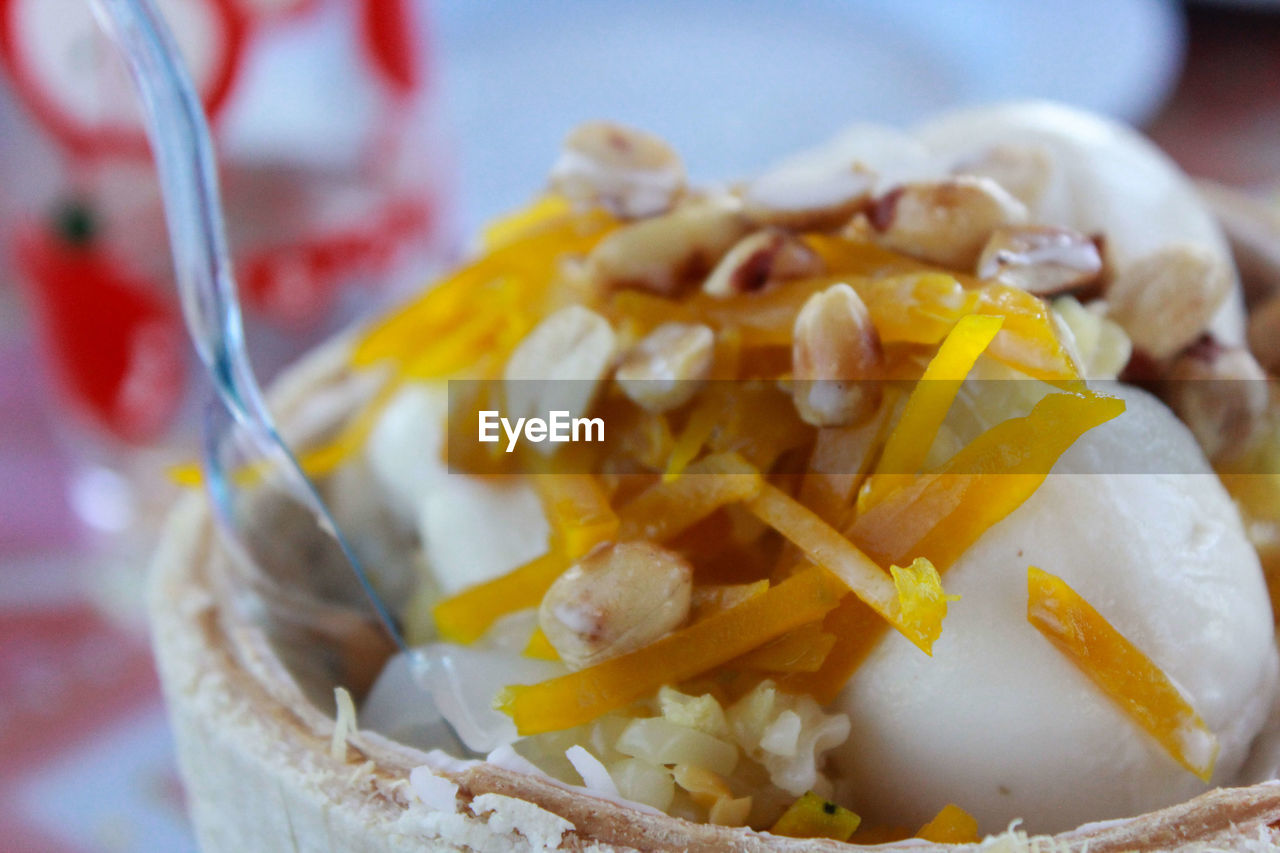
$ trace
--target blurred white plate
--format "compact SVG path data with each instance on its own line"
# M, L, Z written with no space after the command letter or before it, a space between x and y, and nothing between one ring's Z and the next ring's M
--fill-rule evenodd
M793 150L819 142L855 120L906 123L948 106L1020 96L1052 97L1137 123L1153 114L1173 84L1181 61L1183 28L1179 8L1162 0L843 0L811 0L791 3L737 0L623 2L619 0L462 0L431 3L446 124L459 147L461 224L468 234L486 217L525 202L541 185L566 130L581 120L606 116L644 127L669 139L684 156L693 177L703 180L746 174Z

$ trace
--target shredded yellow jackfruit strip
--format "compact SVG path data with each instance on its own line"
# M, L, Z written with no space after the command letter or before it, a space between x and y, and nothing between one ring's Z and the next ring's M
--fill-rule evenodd
M739 668L776 673L811 673L820 669L826 657L836 642L835 635L825 632L822 623L815 621L794 630L762 646L731 662L728 667Z
M520 282L523 295L530 298L539 295L555 275L562 257L586 252L616 226L617 221L602 210L593 211L553 218L525 232L449 275L417 299L372 327L358 343L352 355L352 363L359 366L387 359L406 360L418 355L425 346L447 334L477 311L476 292L494 281L508 276ZM501 313L500 306L488 306L493 313Z
M835 529L844 529L852 517L856 495L886 443L891 430L898 392L890 386L886 392L879 409L870 422L856 427L818 429L805 474L802 480L799 495L801 501Z
M718 395L704 392L701 398L690 413L683 427L674 442L663 478L665 482L670 482L678 477L693 460L700 454L716 428L718 422L723 414L724 404Z
M1109 622L1061 578L1029 566L1027 619L1179 763L1207 783L1211 777L1219 748L1217 737L1190 703L1183 691L1145 654L1119 632Z
M462 320L453 328L429 342L420 342L414 352L404 357L401 369L406 377L419 380L445 378L458 374L475 363L486 354L494 351L505 336L507 325L516 324L526 331L530 321L521 319L523 309L517 305L514 291L499 291L494 296L506 310L494 313L478 312Z
M992 357L1033 378L1066 384L1062 387L1079 390L1083 388L1074 364L1060 341L1046 300L1024 290L997 282L987 282L977 289L979 296L978 312L1004 317L1005 322L1001 332L991 344L989 352Z
M541 660L556 661L560 659L558 654L541 628L537 627L532 633L529 641L523 652L525 657Z
M833 702L850 678L889 628L884 619L856 596L848 595L823 619L823 631L836 639L817 671L810 673L792 673L780 679L778 684L788 692L809 694L822 704Z
M827 269L834 274L879 279L915 272L927 272L931 269L924 263L886 249L868 241L827 234L810 234L805 236L805 243L819 255Z
M890 491L910 481L911 476L919 472L965 378L1001 328L1004 318L970 314L960 319L946 337L908 398L899 420L889 437L874 475L859 496L859 512L877 503Z
M684 475L672 481L657 483L638 495L619 509L621 524L617 535L620 540L644 539L656 542L667 541L726 505L747 500L759 492L762 481L758 470L735 453L718 453L707 456L690 466Z
M977 289L968 289L952 275L930 271L854 282L854 287L866 305L882 341L886 343L938 344L960 319L977 311L980 303L980 295Z
M890 571L898 597L900 630L909 637L920 637L923 641L921 648L930 649L940 634L943 621L946 615L948 602L959 600L959 596L945 594L937 569L926 558L917 558L905 567L890 565Z
M769 587L769 580L762 579L751 583L737 584L703 585L694 587L688 621L691 624L728 609L765 592Z
M438 632L443 639L464 644L476 641L502 616L521 610L538 606L543 596L551 585L568 566L570 561L557 551L553 550L498 578L474 586L441 601L434 607L432 613Z
M954 804L948 804L941 809L938 814L918 831L915 837L936 843L949 844L961 844L976 843L981 840L978 830L977 821L963 809Z
M610 504L608 496L593 475L577 473L544 473L532 478L552 532L554 547L570 562L578 559L601 543L614 539L618 532L620 521Z
M1037 489L1057 461L1085 432L1123 413L1124 400L1086 392L1081 394L1053 393L1040 400L1026 417L1009 419L989 429L951 458L940 470L918 476L857 517L851 529L852 539L873 558L883 563L901 562L921 555L945 570L984 532L1018 507Z
M946 613L946 600L936 571L927 560L916 561L901 577L891 577L853 543L807 508L771 484L765 483L759 496L747 502L747 508L801 549L813 562L830 570L842 580L852 592L926 654L930 653ZM917 583L924 587L918 591L910 588Z
M554 194L545 194L527 206L498 217L486 224L481 235L481 244L485 251L492 252L529 235L537 229L557 220L565 219L573 213L573 206L565 197Z
M645 647L555 679L532 685L517 685L506 688L495 701L495 707L512 717L521 736L560 730L591 721L605 713L653 694L663 685L678 684L706 672L804 624L819 619L835 606L845 591L841 583L827 570L814 566L729 609L674 632Z
M799 838L827 838L847 843L861 823L860 815L824 799L811 790L795 801L769 830L771 834Z

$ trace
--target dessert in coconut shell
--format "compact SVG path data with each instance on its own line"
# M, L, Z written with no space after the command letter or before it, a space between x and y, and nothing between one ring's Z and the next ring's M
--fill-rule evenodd
M1279 668L1268 585L1280 505L1261 469L1280 442L1265 373L1247 349L1245 302L1227 243L1194 189L1155 148L1128 129L1055 105L1032 102L961 111L905 133L867 125L741 184L690 188L676 153L644 132L598 122L572 132L544 197L491 227L474 259L398 311L311 354L276 385L274 408L427 666L414 670L368 615L344 566L297 542L253 563L218 539L204 500L192 495L176 509L155 561L152 606L155 644L198 838L206 850L845 850L856 844L920 850L972 845L1001 850L1272 849L1280 816L1280 747L1273 718ZM509 423L556 411L603 423L604 441L549 443ZM258 542L287 545L307 529L265 493L249 496ZM487 411L510 419L498 439L481 440Z

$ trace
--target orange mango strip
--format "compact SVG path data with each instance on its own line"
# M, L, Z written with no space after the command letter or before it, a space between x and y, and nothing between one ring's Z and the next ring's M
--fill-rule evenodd
M960 319L948 334L912 391L897 423L890 435L873 474L858 497L859 512L877 503L889 492L909 482L922 466L965 378L1000 330L1004 318L981 315L970 315Z
M498 578L473 586L436 604L432 611L437 630L444 640L466 644L476 641L502 616L521 610L538 606L549 587L571 563L563 554L554 549Z
M1178 763L1207 783L1210 779L1219 749L1217 738L1175 683L1062 579L1032 566L1028 568L1028 620L1170 754Z
M835 607L844 590L842 584L828 571L815 566L734 607L676 631L640 649L549 681L531 685L517 685L504 688L494 705L513 718L520 736L560 730L588 722L603 714L650 695L661 686L680 683L704 673L802 625L818 619Z
M657 542L669 540L727 504L745 501L757 495L762 485L762 479L757 469L734 452L711 454L688 467L684 475L673 481L657 483L642 492L619 509L621 523L618 533L618 540L642 539Z
M900 562L920 555L942 569L949 567L981 534L1021 505L1041 484L1060 456L1085 432L1121 414L1125 408L1123 400L1088 392L1081 394L1055 393L1044 397L1027 416L1006 420L983 433L935 472L920 475L859 516L850 530L852 539L874 559L883 563Z
M977 821L963 809L954 804L948 804L941 809L938 814L916 833L915 837L937 843L952 844L978 843L981 839L978 830Z
M552 532L555 548L571 562L581 557L601 543L616 538L620 523L603 488L593 475L581 473L545 473L533 475L533 482Z
M830 570L843 581L850 590L914 644L927 654L939 634L946 611L946 603L936 571L926 561L917 561L910 570L899 570L897 577L888 574L852 542L802 504L766 482L759 496L747 502L747 508L801 549L813 562ZM912 591L909 596L901 593L914 584L926 584L937 588L934 592Z
M836 642L835 635L824 632L822 622L815 621L794 630L730 662L728 666L778 673L811 673L820 669L827 655Z

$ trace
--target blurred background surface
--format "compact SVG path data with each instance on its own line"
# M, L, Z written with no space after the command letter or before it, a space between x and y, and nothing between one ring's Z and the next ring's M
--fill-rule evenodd
M1031 3L1014 0L857 0L675 2L337 0L168 0L162 3L179 34L212 117L255 363L266 374L336 328L369 314L457 256L480 223L537 192L566 129L584 119L607 116L653 130L674 143L697 181L744 175L861 120L904 124L950 106L1014 97L1051 97L1118 117L1142 127L1191 173L1274 194L1280 173L1280 4L1089 0ZM145 634L141 603L145 562L164 509L177 493L166 469L194 455L194 411L205 393L178 318L154 178L135 124L132 91L80 0L0 0L0 619L0 848L18 851L193 850Z

